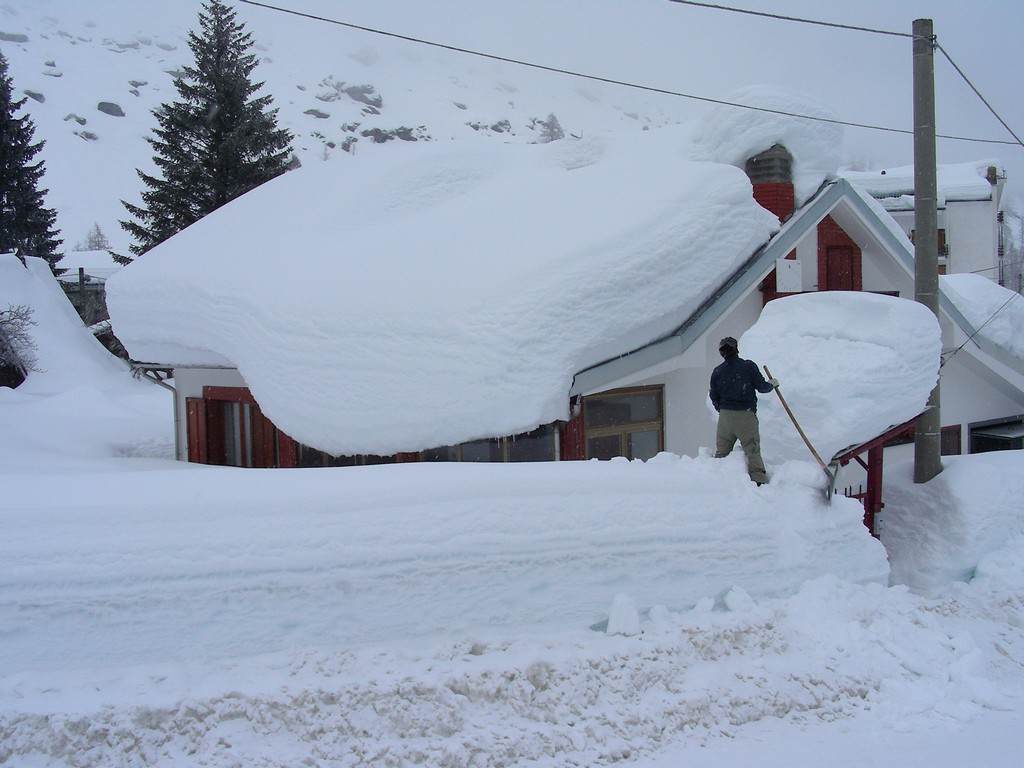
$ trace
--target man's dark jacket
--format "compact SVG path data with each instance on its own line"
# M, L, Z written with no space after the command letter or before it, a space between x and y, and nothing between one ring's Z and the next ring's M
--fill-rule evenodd
M756 413L757 403L756 392L767 393L772 391L772 385L765 380L754 362L733 355L714 369L710 381L710 396L716 411L724 410L750 411Z

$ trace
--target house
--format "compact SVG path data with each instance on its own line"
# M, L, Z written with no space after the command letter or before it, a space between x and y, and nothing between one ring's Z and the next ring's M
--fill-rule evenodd
M1018 290L1013 278L1001 205L1006 178L997 161L992 159L965 163L941 165L937 167L937 231L940 274L972 273L982 275L1002 285ZM915 234L914 197L914 170L912 165L876 171L841 171L840 175L878 200L913 242Z
M378 162L373 171L351 171L360 182L345 187L328 167L286 175L232 203L159 247L111 280L109 300L114 327L140 368L174 375L179 460L250 467L334 466L415 461L518 461L624 457L646 459L663 450L691 456L714 441L714 420L704 400L720 337L741 335L754 324L767 301L812 291L866 291L913 298L913 251L904 231L878 200L847 178L824 178L806 200L793 188L794 169L808 170L801 149L768 140L738 168L722 163L693 163L679 147L680 137L670 131L618 146L608 139L507 149L512 160L452 149ZM951 293L941 298L943 350L948 352L942 371L943 452L966 452L995 428L1018 429L1024 413L1024 359L978 332ZM337 253L318 259L312 276L303 270L302 253Z

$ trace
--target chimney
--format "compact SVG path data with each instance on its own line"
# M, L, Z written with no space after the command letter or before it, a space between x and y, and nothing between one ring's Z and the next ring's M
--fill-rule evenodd
M745 165L745 170L753 186L753 197L762 207L770 211L783 220L793 213L795 205L791 171L792 163L792 155L780 144L775 144L770 148L748 159Z

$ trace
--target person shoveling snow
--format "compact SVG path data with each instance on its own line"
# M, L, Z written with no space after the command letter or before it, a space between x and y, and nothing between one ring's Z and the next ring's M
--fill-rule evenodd
M745 454L749 477L759 485L766 483L768 479L760 451L759 425L756 413L757 407L757 392L766 394L779 386L778 379L765 380L754 362L739 357L737 340L731 336L720 340L719 351L725 361L715 368L710 378L710 397L715 410L719 413L716 437L716 458L723 458L730 454L738 439Z

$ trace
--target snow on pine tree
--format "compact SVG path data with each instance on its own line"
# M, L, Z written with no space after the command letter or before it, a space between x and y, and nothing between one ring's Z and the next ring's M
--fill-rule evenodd
M137 257L228 202L286 171L291 151L291 132L277 127L277 108L271 109L272 96L252 97L264 84L249 80L258 60L249 51L253 43L252 36L236 18L236 12L220 0L207 0L199 15L200 31L190 32L188 42L196 61L173 81L180 98L153 111L159 125L147 140L155 151L154 161L161 174L155 177L137 169L145 188L140 206L121 201L134 220L121 221L121 226L134 237L130 251ZM131 258L114 255L119 262L128 263Z
M0 253L16 250L19 254L42 257L53 267L60 257L56 251L61 242L54 227L56 212L44 206L44 198L48 190L38 187L45 171L43 160L32 161L44 146L43 140L33 144L35 127L29 116L16 117L15 113L23 107L27 99L15 100L6 58L0 53Z

